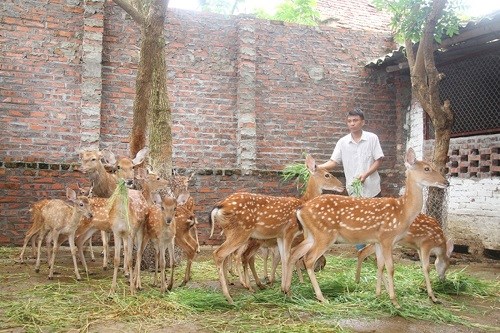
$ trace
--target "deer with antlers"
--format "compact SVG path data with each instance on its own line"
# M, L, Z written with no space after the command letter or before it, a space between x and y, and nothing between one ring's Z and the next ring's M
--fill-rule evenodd
M300 225L304 232L304 241L297 246L292 253L287 268L284 293L290 294L292 263L303 257L306 269L318 300L323 302L325 299L319 287L314 271L314 263L338 239L354 244L363 243L375 243L378 264L376 294L380 296L384 265L387 272L389 297L396 308L400 308L395 295L393 277L394 270L392 252L394 244L400 240L422 208L423 204L423 186L430 186L444 188L448 187L448 182L439 172L435 170L426 162L416 160L414 151L410 148L407 152L405 160L406 170L406 190L401 198L358 198L326 194L311 200L298 209L296 213Z
M34 215L32 216L33 224L39 226L38 236L37 257L34 271L39 272L40 264L40 255L42 242L46 235L49 234L49 239L53 247L49 259L49 279L53 279L53 274L56 254L60 244L59 235L67 235L73 260L75 273L77 280L81 280L76 259L75 232L83 217L92 218L92 211L86 196L77 196L74 190L67 188L66 193L67 201L59 199L54 199L46 200L40 207L33 211Z
M430 255L435 253L436 257L435 264L436 270L440 279L444 281L446 271L450 263L450 258L453 251L453 242L451 239L447 240L439 223L435 218L421 213L415 219L411 224L407 232L398 244L416 249L419 255L426 284L427 292L430 299L435 303L439 303L432 290L429 274L430 266ZM359 283L362 263L364 259L375 252L375 244L369 244L359 251L358 250L357 259L356 283Z
M210 218L212 225L212 235L215 222L221 227L226 238L223 244L213 252L223 293L229 303L234 304L229 292L225 270L225 262L229 255L248 242L250 238L261 239L269 239L276 238L278 243L282 262L285 268L288 261L288 257L293 239L299 231L295 220L295 209L312 198L321 194L323 190L331 190L342 192L344 188L340 181L324 169L317 167L313 158L309 154L306 158L306 166L311 174L304 194L301 198L287 197L278 197L248 193L235 193L218 203L211 211Z

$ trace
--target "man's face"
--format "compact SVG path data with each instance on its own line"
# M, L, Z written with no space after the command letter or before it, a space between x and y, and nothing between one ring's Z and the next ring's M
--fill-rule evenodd
M365 121L359 116L348 116L347 120L347 124L350 131L351 132L357 132L361 130L365 123Z

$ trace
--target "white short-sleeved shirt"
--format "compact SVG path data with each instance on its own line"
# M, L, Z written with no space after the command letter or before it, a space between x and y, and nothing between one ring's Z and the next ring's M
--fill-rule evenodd
M357 143L353 141L351 134L342 137L337 143L331 156L331 160L343 165L344 172L346 179L346 187L349 195L352 195L353 190L351 185L354 179L361 174L367 171L374 161L385 156L384 155L377 135L371 132L363 131L360 141ZM373 197L379 194L381 190L380 183L380 176L377 171L367 177L363 185L362 197Z

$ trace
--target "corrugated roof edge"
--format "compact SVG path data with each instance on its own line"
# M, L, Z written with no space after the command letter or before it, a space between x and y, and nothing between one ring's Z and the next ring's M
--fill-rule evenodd
M364 67L370 68L381 67L383 66L397 63L397 61L405 56L405 46L400 46L399 48L385 55L370 61ZM473 29L479 25L487 23L497 18L500 18L500 10L499 10L483 16L477 19L468 21L463 24L459 30L458 35L466 31ZM442 41L447 39L447 38Z

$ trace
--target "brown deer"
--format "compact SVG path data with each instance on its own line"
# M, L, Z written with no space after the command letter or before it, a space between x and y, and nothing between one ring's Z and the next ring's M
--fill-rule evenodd
M128 189L124 181L119 183L114 193L109 200L109 209L108 213L115 244L113 277L110 295L114 293L116 289L118 270L121 259L121 249L122 243L124 248L124 265L125 273L129 275L130 293L135 295L134 272L132 261L133 247L140 249L142 245L142 239L143 227L149 208L149 206L141 191ZM140 264L139 251L137 251L135 272L140 271Z
M75 273L77 280L82 280L78 270L76 257L75 236L75 232L83 217L92 218L92 212L87 197L79 196L78 198L74 190L67 188L66 193L68 201L57 199L48 200L36 213L33 217L34 223L40 226L38 234L38 239L37 258L35 266L35 271L39 273L41 244L48 232L53 247L49 261L49 273L48 278L52 280L56 253L60 244L59 235L67 235L73 260Z
M141 169L137 176L138 184L142 190L145 197L149 204L153 204L152 197L158 192L160 196L165 195L177 197L187 196L187 199L178 204L175 211L176 231L175 244L182 250L186 257L187 262L184 279L181 286L185 285L190 280L192 263L197 252L199 252L199 244L197 235L196 224L197 224L194 212L194 200L188 193L188 181L192 178L193 174L189 177L174 175L166 180L156 175L149 170L148 171Z
M422 266L422 270L425 278L427 291L429 297L435 303L439 303L432 290L429 274L430 266L429 262L431 253L436 255L435 266L440 279L444 281L446 271L450 263L450 258L453 251L453 241L446 238L438 221L433 217L423 214L419 214L411 224L404 238L399 241L399 244L416 249L419 255ZM362 263L364 259L375 252L375 248L374 244L369 244L357 253L357 261L356 282L359 283Z
M359 198L325 194L308 202L297 210L297 217L300 225L304 231L304 241L297 246L292 253L288 266L284 292L290 294L292 264L302 257L316 295L317 299L323 302L325 299L320 289L314 273L314 264L338 238L349 243L375 243L378 264L376 294L380 296L384 264L388 275L388 286L389 296L394 306L399 308L394 291L393 276L394 270L392 253L393 245L400 240L422 208L423 202L423 186L431 186L443 188L448 187L448 182L439 172L435 170L426 162L416 160L414 151L410 148L407 152L405 161L406 169L406 190L401 198Z
M216 264L223 293L229 303L233 305L233 301L229 293L225 271L225 262L227 257L243 245L247 243L250 238L263 239L269 239L276 238L279 246L282 263L286 266L293 238L299 232L295 217L295 211L297 207L314 197L320 195L323 190L332 190L340 192L344 189L340 181L324 169L316 167L314 160L309 154L306 158L306 166L311 174L304 194L301 198L285 197L278 197L248 193L235 193L218 203L211 211L210 220L212 224L212 232L216 221L222 229L226 239L222 245L214 251L214 259Z
M79 152L80 160L80 170L89 176L89 179L92 184L92 192L94 197L105 198L109 198L116 188L118 180L123 179L128 187L133 188L135 185L134 179L135 167L142 164L147 155L150 150L146 147L139 151L133 159L126 157L116 158L112 152L95 150L83 150ZM86 225L89 230L79 229L78 234L83 236L77 238L85 237L84 241L77 239L77 242L81 247L87 239L91 238L96 231L100 229L103 248L103 269L107 269L108 264L109 250L108 244L109 224L105 224L101 219L103 215L98 215L99 219L93 225L92 221L87 221ZM93 201L97 208L101 206L100 200ZM103 164L102 160L106 161Z
M42 208L51 200L49 199L43 199L36 202L31 205L29 210L31 217L32 224L31 225L25 236L22 249L19 258L19 263L24 263L24 254L28 243L31 239L32 251L32 256L36 258L36 238L42 226L41 223L44 220L37 218L41 212ZM92 187L81 187L80 184L77 184L78 188L79 196L84 196L90 198L92 195ZM50 257L50 239L47 238L47 261ZM93 243L89 242L91 257L95 260L92 250L92 244Z
M140 264L144 250L150 240L153 242L156 251L155 262L154 284L156 285L157 281L158 261L160 268L160 274L161 280L160 289L163 293L166 290L171 290L174 282L174 240L176 236L176 209L178 205L184 204L189 195L183 194L176 198L170 195L164 195L162 198L157 192L153 196L154 204L150 205L144 227L142 244L138 256L138 265L136 265L136 288L141 289L140 268ZM171 272L168 287L166 284L165 274L166 262L165 258L166 250L168 250L169 256Z

